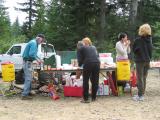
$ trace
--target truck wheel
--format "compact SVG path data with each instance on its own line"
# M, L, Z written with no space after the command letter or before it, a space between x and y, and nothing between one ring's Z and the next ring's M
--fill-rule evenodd
M21 70L15 73L15 83L18 84L24 84L24 80L25 82L24 77L24 72L22 68Z

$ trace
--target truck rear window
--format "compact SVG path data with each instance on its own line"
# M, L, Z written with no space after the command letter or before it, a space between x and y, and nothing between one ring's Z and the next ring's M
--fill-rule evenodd
M20 54L21 52L21 46L13 46L8 52L7 54L11 54L9 55L16 54Z
M49 45L42 44L41 52L51 52L51 53L55 52L53 46Z

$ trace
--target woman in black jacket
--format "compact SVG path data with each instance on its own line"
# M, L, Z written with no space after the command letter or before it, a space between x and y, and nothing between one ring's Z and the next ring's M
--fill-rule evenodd
M152 41L151 32L151 28L149 24L142 24L144 25L140 26L138 34L139 34L139 37L134 41L133 48L134 56L134 60L136 64L137 80L138 95L134 96L133 99L137 101L143 101L144 99L144 95L146 87L146 79L148 74L148 70L150 66L150 61L152 57Z
M80 102L87 103L89 102L88 96L89 98L89 79L91 80L92 86L92 93L91 98L92 96L92 101L95 101L96 99L96 95L98 87L99 79L100 62L99 60L97 51L95 46L92 45L91 40L87 37L82 40L82 41L84 45L85 46L83 46L79 49L78 50L79 56L78 60L79 66L82 66L83 64L83 100Z

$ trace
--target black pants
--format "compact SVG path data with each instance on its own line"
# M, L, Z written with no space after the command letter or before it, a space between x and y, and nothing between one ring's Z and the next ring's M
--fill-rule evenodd
M138 94L138 96L140 96L144 95L146 87L146 81L148 73L149 67L149 62L137 62L136 65L137 80Z
M84 64L83 69L83 96L84 100L88 100L89 92L89 79L91 80L92 88L92 99L96 99L96 95L98 87L99 81L99 75L100 67L100 63L86 63L88 64Z

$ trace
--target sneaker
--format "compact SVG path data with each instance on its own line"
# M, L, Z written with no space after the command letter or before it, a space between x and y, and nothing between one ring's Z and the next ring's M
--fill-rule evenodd
M134 101L144 101L144 97L142 96L135 95L133 98Z
M144 97L142 96L140 96L139 99L139 101L144 101Z
M30 96L22 96L22 98L20 99L25 100L29 100L34 99Z
M83 99L79 102L84 103L90 103L90 101L89 100L85 100Z
M36 92L34 91L30 91L29 96L35 96L36 94Z

